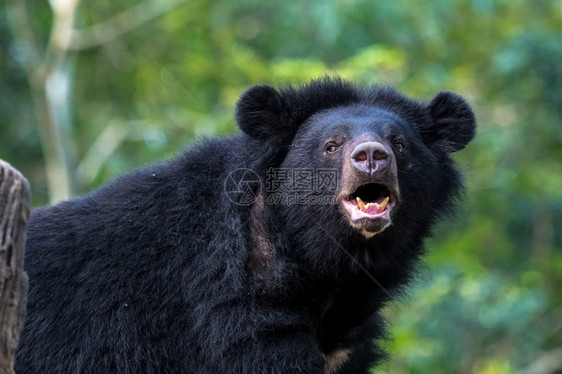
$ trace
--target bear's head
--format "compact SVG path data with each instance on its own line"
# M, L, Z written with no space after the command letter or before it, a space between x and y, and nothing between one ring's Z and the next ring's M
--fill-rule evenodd
M236 117L241 130L256 141L264 142L281 153L278 164L268 166L280 169L284 181L265 193L282 197L268 200L276 214L283 218L285 227L289 227L292 236L316 243L311 237L315 233L331 237L339 243L369 241L391 235L401 237L406 245L409 237L422 238L429 234L431 225L440 214L450 210L462 187L461 178L449 153L463 149L475 135L476 123L472 110L462 97L450 92L440 92L428 103L409 98L389 87L358 87L342 80L325 78L297 89L291 87L278 91L269 86L256 86L247 91L239 100ZM336 184L324 183L319 174L336 174ZM298 178L312 178L311 184Z

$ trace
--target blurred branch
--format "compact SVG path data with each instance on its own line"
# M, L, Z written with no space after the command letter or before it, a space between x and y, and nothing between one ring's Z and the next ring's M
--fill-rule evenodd
M128 132L127 126L117 122L113 122L108 125L89 148L77 168L77 176L81 185L88 185L92 183L104 164L127 136Z
M95 25L82 30L73 30L70 49L75 50L81 50L95 47L110 41L124 34L153 19L166 13L177 6L185 2L187 0L175 0L157 1L146 0L131 7L107 21Z
M533 213L533 239L531 245L531 251L533 256L538 257L548 257L550 251L553 245L554 233L552 212L548 203L541 202L535 205Z
M557 347L546 352L542 354L526 369L522 371L525 374L551 374L558 373L562 368L562 347Z
M73 31L73 25L76 11L79 0L49 0L53 14L53 23L45 55L44 64L47 71L49 73L60 67L63 63L70 45Z

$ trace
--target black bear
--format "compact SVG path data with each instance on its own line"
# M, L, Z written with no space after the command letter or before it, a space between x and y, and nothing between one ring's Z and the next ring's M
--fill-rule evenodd
M386 335L380 310L412 277L434 223L451 212L462 190L462 179L449 153L463 149L475 135L475 117L465 100L450 92L440 92L429 102L418 102L387 86L360 87L337 78L324 78L296 88L290 86L280 90L267 86L255 86L243 94L236 107L236 120L242 132L227 137L202 140L176 159L132 172L87 195L33 211L30 221L25 268L30 278L27 319L18 352L16 370L20 373L306 373L321 374L366 373L385 353L372 342Z

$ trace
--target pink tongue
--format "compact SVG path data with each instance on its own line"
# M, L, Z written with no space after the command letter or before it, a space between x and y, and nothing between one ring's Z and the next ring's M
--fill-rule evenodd
M380 209L375 206L368 206L370 207L366 207L365 211L364 211L365 213L373 215L378 214L383 212L385 210Z

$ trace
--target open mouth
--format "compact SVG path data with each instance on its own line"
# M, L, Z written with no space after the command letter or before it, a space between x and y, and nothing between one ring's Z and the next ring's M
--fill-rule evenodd
M395 205L395 200L394 195L388 187L384 185L376 183L369 183L359 187L352 193L342 200L344 208L349 214L352 222L363 220L368 220L385 219L390 221L390 213Z

